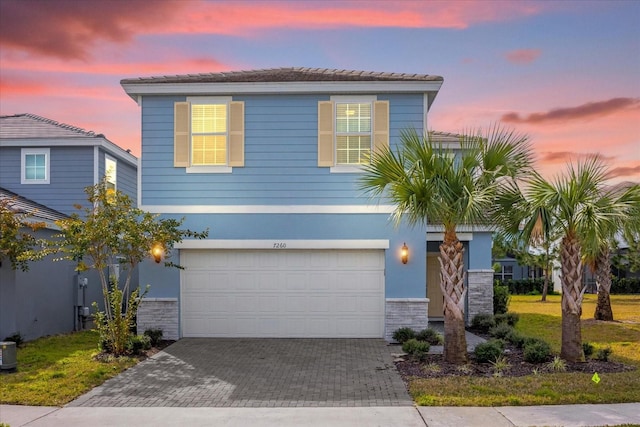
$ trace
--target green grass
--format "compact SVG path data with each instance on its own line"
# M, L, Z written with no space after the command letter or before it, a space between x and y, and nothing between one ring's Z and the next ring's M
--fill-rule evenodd
M66 404L89 390L137 363L136 359L124 357L104 362L93 359L97 353L98 334L92 330L43 338L25 344L17 350L17 358L18 366L16 372L3 372L0 376L0 403L6 404L58 406Z
M616 322L598 322L591 320L595 309L596 296L587 294L583 306L583 341L590 341L597 348L609 346L613 349L612 360L639 367L636 371L610 374L606 373L600 374L601 381L597 384L591 381L592 374L580 373L559 373L532 375L514 378L505 377L491 378L463 377L449 377L434 379L417 379L410 382L410 392L417 404L428 406L487 406L598 403L640 402L640 295L612 295L612 306ZM554 351L559 351L561 342L561 317L560 296L549 296L547 302L542 303L539 296L512 296L509 309L520 314L520 320L516 328L528 336L540 337L550 343Z

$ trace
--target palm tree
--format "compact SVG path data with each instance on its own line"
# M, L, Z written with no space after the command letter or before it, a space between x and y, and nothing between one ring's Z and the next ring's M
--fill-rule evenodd
M608 188L602 196L601 204L609 203L616 211L612 212L613 220L606 223L607 228L602 230L603 238L601 239L596 236L590 241L585 242L583 251L585 260L594 274L597 288L598 298L594 316L596 320L610 321L614 320L610 299L611 279L611 250L616 247L615 235L624 229L626 235L640 229L640 185L633 184Z
M387 148L374 152L360 179L361 188L371 197L384 198L396 206L393 216L397 225L404 219L411 225L440 224L444 230L444 238L440 248L440 263L441 285L445 301L444 307L445 327L444 359L451 363L462 364L467 362L464 309L466 292L463 259L464 245L457 239L456 228L460 224L476 225L489 223L488 213L505 183L527 172L530 168L532 156L527 137L494 126L485 135L480 131L459 137L460 151L445 148L435 140L433 133L421 136L414 130L402 131L397 150L393 151Z
M595 155L576 165L569 164L566 174L558 177L551 183L535 172L527 181L528 186L523 193L515 186L499 198L496 220L508 233L517 234L527 241L548 233L553 227L561 234L560 251L562 293L562 334L561 357L571 362L584 360L581 338L580 318L582 311L582 300L585 289L582 284L582 260L583 248L599 247L610 234L610 230L620 223L635 204L632 194L622 197L606 189L605 184L608 177L608 169Z

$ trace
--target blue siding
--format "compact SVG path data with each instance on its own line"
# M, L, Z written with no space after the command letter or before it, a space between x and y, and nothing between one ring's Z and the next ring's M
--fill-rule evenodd
M238 96L233 99L245 101L245 168L233 168L233 174L187 174L184 168L173 168L173 102L184 101L185 97L145 97L143 101L142 118L142 205L260 205L302 204L325 205L368 204L357 187L357 174L331 174L328 168L317 168L317 101L330 99L328 95L265 95L261 96ZM377 99L390 101L390 135L392 145L396 142L401 130L410 127L421 129L423 117L423 95L380 95Z
M117 162L117 190L127 195L132 199L134 206L137 205L137 168L110 153L106 153L101 148L99 152L98 169L98 176L100 180L104 178L105 174L105 158L107 154L112 158L114 158Z
M488 232L486 233L474 233L473 239L469 243L469 269L490 269L492 265L491 255L492 251L492 234Z
M21 149L17 147L3 147L0 152L0 186L43 205L67 214L75 212L74 204L86 204L85 186L93 184L93 147L74 147L68 146L62 147L50 146L50 184L28 184L24 185L20 183L20 161Z

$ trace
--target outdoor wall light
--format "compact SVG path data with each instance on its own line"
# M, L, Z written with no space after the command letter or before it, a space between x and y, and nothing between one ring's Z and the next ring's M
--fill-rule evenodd
M403 264L407 264L408 260L409 250L405 242L403 245L401 249L401 260Z
M162 259L164 253L164 249L162 245L158 243L154 244L151 250L151 253L156 263L160 263Z

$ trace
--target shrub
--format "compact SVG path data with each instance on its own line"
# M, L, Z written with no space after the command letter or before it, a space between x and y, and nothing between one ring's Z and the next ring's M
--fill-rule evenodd
M442 335L435 330L431 328L427 328L417 333L415 338L419 341L423 341L427 342L431 345L442 345L444 340Z
M495 326L495 320L493 315L488 313L479 313L472 318L471 327L476 330L484 333L488 333L491 328Z
M506 313L508 309L510 294L508 287L501 285L498 281L494 281L493 292L493 308L494 314Z
M19 331L14 333L6 337L3 341L13 342L16 344L16 348L17 348L21 347L24 342L24 341Z
M406 327L402 327L404 328L400 328L393 332L392 338L397 342L401 344L402 344L411 339L415 338L416 334L414 330L412 328Z
M430 343L423 341L419 341L415 338L411 338L402 344L402 350L406 353L416 358L420 359L424 359L427 355L430 349Z
M592 356L594 351L594 345L588 342L583 342L582 345L582 347L585 357L587 357L587 358Z
M514 328L506 323L500 323L490 329L489 334L493 337L499 339L504 339L506 340L508 335L514 330Z
M132 335L129 340L127 344L127 350L132 354L136 355L140 354L143 350L149 350L151 347L151 338L147 335Z
M480 363L488 363L496 361L503 354L504 346L502 341L493 339L486 342L478 344L475 349L474 353L476 360Z
M511 326L515 326L518 322L520 317L518 313L512 312L506 312L508 313L504 313L496 314L494 318L495 318L495 323L498 324L502 323L506 323Z
M510 343L518 348L523 348L526 338L522 333L514 329L513 328L506 337L506 340Z
M531 363L542 363L547 362L551 355L551 349L548 343L540 339L532 338L527 338L525 341L523 353L525 361Z
M612 284L610 292L612 294L640 294L640 278L622 278L612 277Z
M613 351L610 347L606 347L598 350L596 354L596 359L601 361L605 361L605 362L609 360L609 356L611 355Z
M149 337L150 339L151 346L155 347L159 344L162 339L163 335L163 331L160 329L148 329L144 331L144 335Z

